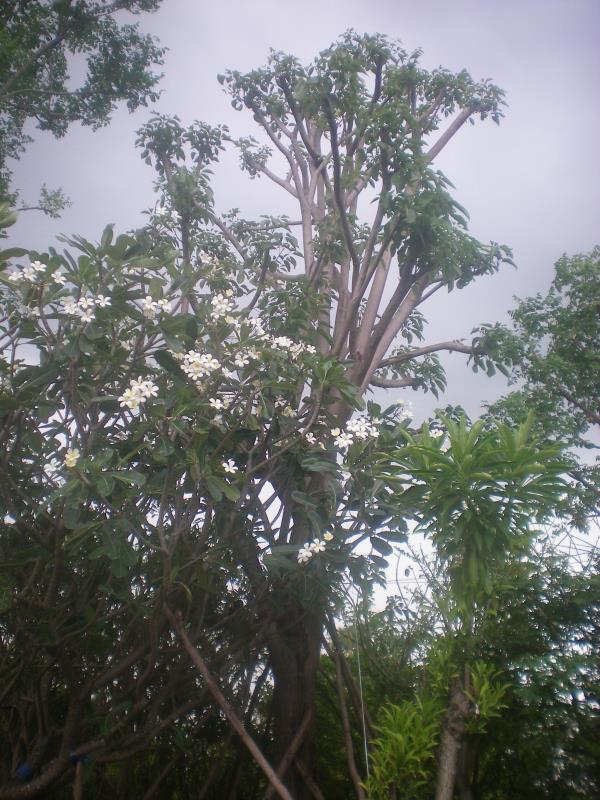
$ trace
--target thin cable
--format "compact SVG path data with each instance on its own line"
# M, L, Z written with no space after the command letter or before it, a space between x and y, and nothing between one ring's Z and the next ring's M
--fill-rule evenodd
M357 661L358 670L359 690L361 706L362 725L363 729L363 739L367 777L369 780L369 762L367 738L366 722L364 702L362 678L362 673L360 655L360 650L358 644L357 611L357 606L355 606L354 626L355 632L355 642Z

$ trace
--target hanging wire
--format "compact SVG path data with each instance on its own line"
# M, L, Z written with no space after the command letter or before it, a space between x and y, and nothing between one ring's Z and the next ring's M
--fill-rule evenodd
M369 779L369 761L367 735L365 711L363 691L362 673L360 655L360 650L358 642L358 637L357 616L358 612L357 605L355 605L354 610L355 611L354 618L355 644L357 660L359 691L361 707L362 726L363 732L363 740L367 779Z

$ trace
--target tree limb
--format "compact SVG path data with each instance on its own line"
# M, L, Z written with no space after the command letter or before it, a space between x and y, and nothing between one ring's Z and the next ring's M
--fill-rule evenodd
M202 675L208 689L227 718L231 726L239 736L260 768L264 773L272 786L282 800L294 800L291 795L264 756L256 743L248 733L231 705L227 700L212 677L208 668L200 654L187 635L180 618L176 616L169 608L165 607L166 614L194 665Z
M463 109L457 117L448 128L426 154L427 159L430 163L448 143L462 126L474 112L474 108L468 107Z

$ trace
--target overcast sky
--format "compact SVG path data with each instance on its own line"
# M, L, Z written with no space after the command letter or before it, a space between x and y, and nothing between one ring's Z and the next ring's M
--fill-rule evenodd
M254 133L250 116L232 110L215 77L227 68L247 70L263 64L271 47L309 60L350 26L362 34L380 32L401 40L406 49L423 48L422 66L432 68L441 65L455 71L466 68L475 79L490 77L507 92L506 116L499 127L490 122L465 127L435 162L456 185L456 197L471 213L471 232L482 240L492 240L511 245L518 264L459 293L435 297L422 308L432 323L428 341L467 336L474 324L505 319L514 295L523 296L548 289L554 261L562 254L588 251L600 240L600 162L598 143L600 139L600 0L356 0L220 0L165 0L158 14L141 17L141 26L168 47L158 111L178 114L184 123L197 119L227 124L238 134ZM142 209L152 206L152 173L134 149L135 131L150 115L144 108L132 116L121 110L108 128L95 132L77 126L60 142L40 132L15 170L15 180L25 199L35 200L41 183L62 187L74 203L57 222L33 213L23 214L14 230L13 243L44 250L59 232L77 233L95 241L106 223L113 222L122 231L143 223ZM281 190L239 176L233 159L227 159L215 177L217 205L222 211L235 205L248 217L281 210ZM457 353L448 359L449 388L441 403L461 403L475 414L480 401L494 399L503 388L500 382L472 376ZM424 399L423 411L436 404Z

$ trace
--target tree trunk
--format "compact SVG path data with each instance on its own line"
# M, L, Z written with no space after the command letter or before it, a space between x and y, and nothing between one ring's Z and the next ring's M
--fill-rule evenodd
M460 681L456 679L452 684L449 706L445 714L438 761L438 771L435 800L452 800L457 771L459 753L464 735L466 722L470 712L470 704Z
M458 759L456 782L459 800L475 800L475 794L473 790L472 781L473 770L475 758L475 751L472 742L463 740Z
M273 753L272 762L277 772L284 761L287 752L301 726L305 723L306 731L296 755L312 778L314 769L314 748L312 719L307 726L304 718L313 710L323 625L321 613L299 608L277 618L276 632L271 642L270 655L274 685L272 703L273 727ZM295 800L310 800L312 794L305 780L295 765L295 758L281 778Z

